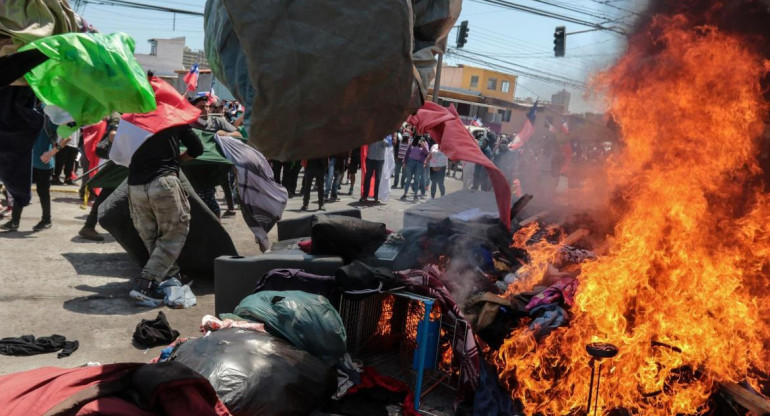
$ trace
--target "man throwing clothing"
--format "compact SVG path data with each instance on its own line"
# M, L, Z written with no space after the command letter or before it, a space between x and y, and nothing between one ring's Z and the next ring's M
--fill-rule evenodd
M133 223L150 255L135 286L130 292L130 296L138 300L163 299L164 295L157 290L158 284L168 277L178 277L180 270L176 261L183 248L189 231L190 217L190 207L186 191L182 188L179 178L180 160L189 160L203 154L203 147L198 137L187 124L162 130L146 140L131 157L128 176L130 212ZM187 152L179 154L180 142L186 146Z

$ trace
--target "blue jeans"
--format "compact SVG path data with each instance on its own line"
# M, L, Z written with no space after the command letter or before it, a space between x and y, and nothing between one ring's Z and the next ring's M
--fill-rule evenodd
M419 185L422 183L424 170L423 163L420 161L412 159L408 159L406 165L404 192L404 196L406 196L408 192L411 183L412 187L416 198Z
M325 198L328 198L334 181L335 162L335 158L330 158L325 178ZM336 187L335 191L331 193L336 195Z

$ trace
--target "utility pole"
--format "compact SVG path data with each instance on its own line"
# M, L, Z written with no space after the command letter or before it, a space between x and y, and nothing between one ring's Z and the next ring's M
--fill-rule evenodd
M438 56L437 70L434 85L432 101L435 103L438 103L439 94L440 88L441 76L443 61L444 52L442 51Z
M443 55L447 49L446 40L441 48L442 52L439 54L437 66L437 72L436 77L434 83L433 102L438 103L440 87L441 76L441 72L443 64ZM456 40L457 48L462 48L467 41L468 34L469 30L468 25L468 20L461 22L458 32Z

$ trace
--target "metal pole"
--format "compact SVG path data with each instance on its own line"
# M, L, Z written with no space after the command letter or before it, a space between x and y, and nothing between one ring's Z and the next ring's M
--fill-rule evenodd
M432 101L435 103L438 103L439 94L440 88L441 74L443 63L443 51L438 57L437 70L434 85Z
M417 375L415 384L414 399L414 409L419 412L420 400L422 393L422 387L427 350L427 344L430 321L430 315L433 305L433 300L425 300L424 303L425 310L423 320L423 326L422 331L419 331L419 326L418 324L417 343L417 348L415 352L418 354L417 369Z

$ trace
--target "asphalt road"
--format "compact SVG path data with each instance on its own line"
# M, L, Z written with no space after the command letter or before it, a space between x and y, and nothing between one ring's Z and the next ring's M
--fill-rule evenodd
M24 212L18 232L0 232L0 305L0 338L30 334L37 337L58 334L80 342L80 349L67 358L57 359L56 354L45 354L28 357L0 356L0 375L46 366L74 367L89 362L109 363L120 362L147 362L158 355L162 347L146 350L132 345L132 333L141 319L154 319L159 309L164 311L172 327L186 337L200 336L199 327L202 316L214 313L213 280L195 280L193 288L198 304L191 308L182 310L140 307L127 295L141 269L103 229L97 228L106 238L104 242L92 242L76 236L89 211L81 209L76 187L58 186L52 188L52 206L53 228L39 232L30 231L40 218L40 206L35 200ZM363 219L385 222L389 229L401 229L403 211L416 203L398 200L402 190L394 190L392 199L381 205L360 205L357 188L353 196L343 195L340 201L327 204L327 210L341 209L353 206L361 208ZM256 255L260 253L252 235L239 215L223 219L222 223L231 236L239 253L245 256ZM308 214L300 211L301 197L291 198L283 218L291 218ZM459 180L447 178L447 193L460 189L462 184ZM311 196L311 214L316 208L314 192ZM271 241L277 238L275 227L270 233Z

